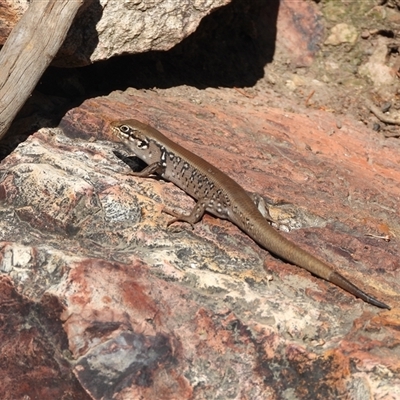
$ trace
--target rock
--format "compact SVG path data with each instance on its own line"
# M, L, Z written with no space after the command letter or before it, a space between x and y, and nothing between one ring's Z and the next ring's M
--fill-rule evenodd
M326 45L338 45L344 43L354 44L357 41L358 35L357 29L353 26L345 23L339 23L332 28L330 34L324 43Z
M361 65L358 69L359 74L363 76L367 76L374 84L376 88L384 87L388 87L394 84L397 79L393 69L387 64L388 46L389 39L382 37L378 37L375 43L372 55L369 58L367 62Z
M399 344L399 282L396 277L400 256L396 237L389 242L378 237L383 232L398 232L400 223L397 211L400 175L395 142L390 146L354 120L341 115L342 128L337 130L337 115L300 108L296 114L265 106L269 95L261 91L249 98L233 89L199 89L183 87L166 90L112 92L109 96L91 99L67 113L58 129L40 129L1 163L0 196L0 267L9 288L3 292L3 308L16 298L39 309L48 319L30 318L30 343L35 343L46 333L57 332L57 339L45 356L46 363L63 363L64 392L83 399L79 383L91 399L111 398L128 399L274 398L288 392L297 398L326 398L327 380L331 398L356 397L360 390L365 398L380 398L399 387L396 378L398 356L391 350ZM132 117L151 124L176 141L218 166L250 191L256 191L273 202L293 231L284 235L329 262L358 285L394 308L385 312L360 301L340 289L270 255L229 222L206 215L193 229L183 224L165 226L171 217L161 211L165 207L186 213L195 202L169 182L126 175L127 151L113 140L108 124L111 120ZM9 343L29 352L14 334L8 337ZM27 381L23 393L32 397L35 382ZM3 368L3 382L9 382L10 371ZM3 314L4 327L8 325L12 314ZM137 169L136 160L129 161Z
M126 2L111 0L90 1L76 19L68 35L53 64L60 67L76 67L89 65L97 61L106 60L115 56L142 53L150 51L162 51L170 49L194 32L203 18L222 6L229 4L230 0L207 1L197 0L189 2L165 1L154 3L136 1ZM269 7L254 4L254 8L260 7L268 26L253 23L253 18L248 24L245 34L252 37L268 35L268 30L273 41L277 40L278 44L292 59L295 64L301 66L310 65L323 35L323 27L318 9L313 4L299 3L294 8L291 1L282 0L280 13L277 21L278 8L273 4ZM28 0L12 0L4 3L4 8L0 7L0 19L5 27L0 32L0 44L4 43L10 31L30 4ZM274 31L276 23L280 33L277 39ZM298 20L300 13L303 17Z
M12 29L18 21L29 5L29 0L0 0L0 45L4 45L4 44Z
M97 61L105 60L117 55L143 53L148 51L167 50L171 48L195 31L203 17L209 14L214 10L229 3L229 0L206 1L202 0L186 1L162 1L154 2L106 0L92 1L84 8L76 19L53 65L67 67L85 66ZM20 18L27 3L20 0L13 0L11 6L7 4L7 13L3 17L10 27ZM4 42L10 30L6 28L0 40Z
M324 25L321 13L317 6L311 2L294 2L290 0L281 0L279 3L279 12L277 22L276 53L273 58L279 57L283 53L285 57L289 57L294 66L302 67L311 65L323 39L324 31Z

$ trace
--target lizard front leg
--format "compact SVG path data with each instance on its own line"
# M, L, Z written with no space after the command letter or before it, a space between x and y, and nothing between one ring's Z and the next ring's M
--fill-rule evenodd
M130 171L126 173L129 175L140 177L149 177L152 175L161 175L164 169L164 167L158 162L156 162L149 165L139 172L136 172Z

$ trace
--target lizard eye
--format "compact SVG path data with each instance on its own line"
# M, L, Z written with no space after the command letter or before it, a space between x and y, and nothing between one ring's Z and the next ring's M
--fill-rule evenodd
M122 133L128 133L130 130L129 126L125 125L121 125L120 128L119 128Z

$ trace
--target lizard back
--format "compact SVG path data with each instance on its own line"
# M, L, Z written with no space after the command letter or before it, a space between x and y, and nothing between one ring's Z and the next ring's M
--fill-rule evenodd
M241 186L220 170L205 160L174 142L157 130L136 120L127 120L111 123L112 128L121 141L125 143L134 153L151 167L151 174L154 170L162 177L172 182L198 201L194 209L193 219L196 223L206 211L220 218L227 219L234 223L262 247L281 258L301 267L318 276L337 285L365 301L382 308L390 309L390 307L364 292L353 284L327 264L287 239L269 225L252 200ZM175 219L190 222L187 217L182 216ZM138 173L142 176L148 176Z

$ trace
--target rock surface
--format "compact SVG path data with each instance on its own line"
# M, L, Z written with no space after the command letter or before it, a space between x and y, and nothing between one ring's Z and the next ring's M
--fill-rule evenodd
M392 351L399 343L399 245L400 222L396 206L400 193L399 143L377 138L361 125L344 118L340 130L334 117L324 112L305 110L296 115L267 107L265 93L259 91L251 99L234 90L179 88L167 92L129 90L90 100L66 114L59 129L43 129L34 134L1 164L3 175L0 185L1 201L1 271L10 277L18 293L65 330L65 338L54 344L60 354L72 353L62 361L68 363L90 399L175 398L314 398L334 399L349 393L351 398L385 397L400 390L398 356ZM361 287L393 307L392 311L383 311L366 304L334 286L277 259L261 249L231 223L207 216L191 230L185 223L166 228L169 216L161 212L164 207L188 211L194 202L172 184L160 180L137 178L125 174L124 148L112 142L108 121L131 116L149 123L228 173L249 191L256 191L276 203L273 216L294 230L282 234L326 260ZM387 233L392 241L382 240Z
M95 0L89 2L83 9L71 28L69 33L53 64L57 66L68 67L89 65L94 62L108 59L114 56L141 53L158 50L168 50L195 31L202 18L216 9L229 3L229 0L203 0L181 1L171 0L141 1ZM17 0L11 1L0 0L0 4L3 11L0 15L7 29L0 30L0 44L5 42L9 32L22 15L29 2Z
M400 399L398 343L399 339L399 218L400 144L372 130L371 115L364 105L354 66L369 58L377 44L389 46L390 38L372 32L377 23L362 19L367 31L351 50L360 55L350 69L345 61L355 54L337 50L340 46L325 47L317 64L314 59L314 49L323 46L323 25L315 3L280 1L278 21L268 19L270 11L242 1L241 5L252 13L214 13L191 40L169 52L129 59L127 73L99 68L98 91L108 95L89 99L63 116L59 129L42 129L34 133L0 164L0 295L1 399L175 399L231 398L238 399ZM231 223L207 216L192 229L184 224L165 227L170 217L161 211L164 206L186 213L195 203L172 184L160 180L135 178L126 174L125 160L140 170L137 161L125 158L126 150L112 142L108 121L129 116L149 123L226 172L248 190L257 192L273 204L272 215L278 220L283 235L327 261L362 288L393 307L388 312L371 307L338 288L268 254ZM73 71L73 79L57 71L51 83L57 90L92 97L85 84L92 79L93 69L87 69L80 82L78 69ZM42 95L29 105L18 125L23 133L45 108L52 117L61 99ZM354 7L366 17L369 0L361 3L320 2L319 9L329 8L330 27L343 20L349 25L348 13L332 12L332 7ZM275 45L274 27L279 31L273 64L261 55L265 43ZM131 85L143 88L164 87L168 89L109 91ZM381 66L395 65L394 55L378 61ZM177 86L177 82L198 85L206 90ZM214 31L223 22L236 30ZM38 126L51 126L40 117ZM186 59L191 48L197 57ZM385 96L398 90L394 84ZM309 69L290 67L311 65Z
M17 0L13 1L5 0L0 0L0 45L3 45L11 31L21 17L24 12L28 6L29 2L26 0L19 1Z

